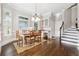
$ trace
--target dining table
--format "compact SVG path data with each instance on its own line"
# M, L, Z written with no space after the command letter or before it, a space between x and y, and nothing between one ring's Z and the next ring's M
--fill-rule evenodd
M26 43L27 39L26 38L31 36L28 34L24 34L20 35L23 37L23 48L27 42Z
M30 38L30 42L31 41L31 37L34 37L34 41L35 41L37 36L40 36L41 37L40 33L35 31L31 31L28 33L24 33L22 34L23 40L23 47L27 42L27 38Z

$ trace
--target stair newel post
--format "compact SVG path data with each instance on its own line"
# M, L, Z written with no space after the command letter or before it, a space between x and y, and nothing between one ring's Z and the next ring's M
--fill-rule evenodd
M61 47L61 27L60 29L60 43L59 43Z
M60 47L61 45L61 33L62 31L61 31L63 27L63 31L64 33L64 21L63 21L61 26L60 29Z
M63 33L64 31L64 20L63 22Z

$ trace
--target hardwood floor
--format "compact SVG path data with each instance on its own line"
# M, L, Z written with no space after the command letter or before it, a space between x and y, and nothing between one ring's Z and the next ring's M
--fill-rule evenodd
M55 40L49 40L51 41L46 41L41 44L38 45L34 47L19 54L17 54L17 52L15 48L12 43L6 45L2 47L2 52L1 54L2 56L5 55L3 56L7 55L11 55L16 56L14 55L27 56L77 56L78 55L78 51L77 51L76 47L71 47L63 46L59 47L56 42Z
M0 56L1 54L1 46L0 48Z
M11 43L8 44L2 47L1 55L4 56L16 56L17 54L17 52L13 44Z

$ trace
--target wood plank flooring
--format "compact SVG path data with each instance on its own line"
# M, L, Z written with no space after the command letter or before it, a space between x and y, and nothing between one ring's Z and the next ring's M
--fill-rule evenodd
M17 54L17 52L13 44L11 43L8 44L2 47L1 55L4 56L16 56Z
M43 42L43 43L38 45L34 47L19 54L17 54L17 52L13 44L14 43L10 43L2 47L2 51L1 55L4 56L10 55L17 56L15 55L24 56L77 56L78 55L78 51L77 51L76 47L72 47L62 46L60 47L57 45L55 40L50 40Z

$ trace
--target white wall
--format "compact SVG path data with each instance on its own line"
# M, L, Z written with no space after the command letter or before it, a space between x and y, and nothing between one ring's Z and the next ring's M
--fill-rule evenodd
M75 23L77 16L77 6L75 6L71 8L71 23L73 27L75 27Z
M77 16L77 7L75 7L77 6L73 7L70 9L63 10L62 12L57 15L56 13L56 15L55 28L55 35L57 39L56 39L58 42L59 45L59 38L58 40L60 33L60 31L59 31L61 24L62 26L62 22L63 20L65 24L64 25L64 30L65 30L71 27L71 26L75 26L75 20ZM78 7L79 7L79 6L78 5ZM62 30L63 30L63 29L62 28ZM63 33L63 32L62 31L62 33Z
M49 19L48 20L48 25L46 26L44 21L44 27L49 27L49 23L51 14L51 12L49 12L43 15L43 20Z
M4 27L5 29L4 24L5 24L4 21L4 15L5 17L4 13L7 9L8 10L11 12L12 16L12 24L9 24L13 26L13 12L11 8L5 4L2 4L2 30L3 28L2 33L2 39L1 44L2 46L8 43L9 43L9 42L14 40L13 36L13 32L12 30L12 35L10 36L5 36L4 33ZM13 27L11 27L12 29L13 31Z
M1 2L0 4L0 54L1 52Z
M48 30L49 30L48 34L50 37L55 36L55 14L54 16L53 12L49 12L43 15L44 24L43 22L44 26L43 27L47 29ZM45 20L48 19L48 25L45 25Z
M0 42L1 40L1 2L0 4Z
M77 6L75 6L69 9L66 9L64 12L64 19L65 27L64 28L66 29L72 27L70 26L75 27L75 23L77 16Z
M78 2L77 8L77 12L78 24L78 28L79 26L79 4Z
M68 28L72 27L70 26L75 26L75 21L77 17L77 6L72 7L71 9L67 9L57 14L56 15L55 28L55 36L58 36L58 38L60 33L59 29L62 23L62 21L66 22L65 23L64 27L65 25L64 30L66 30ZM62 33L63 33L63 32L62 31Z
M49 18L49 26L51 29L51 36L55 36L55 16L52 12Z
M16 10L11 7L10 8L7 4L3 4L3 12L5 8L5 10L8 9L11 11L12 15L12 35L10 36L5 37L3 34L3 38L1 44L2 42L2 46L14 40L16 40L16 30L20 29L19 28L19 24L18 26L19 20L18 16L22 15L23 16L27 17L28 19L28 16L24 14L23 13ZM3 16L4 16L4 15L3 14Z
M58 37L59 37L60 33L60 29L63 19L62 18L62 14L58 14L60 15L56 15L55 27L55 36Z
M64 16L64 29L67 29L71 27L71 9L67 9L66 11L65 9Z

